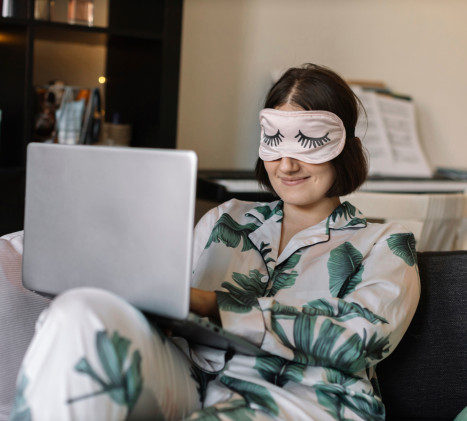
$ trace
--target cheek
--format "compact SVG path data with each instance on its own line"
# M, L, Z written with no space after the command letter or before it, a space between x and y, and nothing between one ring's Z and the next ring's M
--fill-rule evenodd
M337 178L336 172L333 166L331 166L331 168L328 174L327 179L327 183L326 181L327 186L326 188L326 192L333 186Z
M307 164L307 169L311 175L312 174L313 174L318 178L322 180L334 180L336 177L336 172L334 166L329 162L324 162L326 163L316 164Z
M327 191L331 188L334 183L336 179L336 172L333 166L328 163L320 164L318 165L322 166L317 174L315 169L316 178L317 182L322 186L323 191Z
M329 162L324 162L326 163L318 164L321 166L320 170L322 175L327 178L330 179L334 179L336 175L335 169L333 165Z
M274 173L276 168L278 164L273 161L264 161L264 165L266 172L270 178Z
M336 179L336 172L333 166L330 166L330 167L327 172L327 179L331 185L332 184L333 184Z

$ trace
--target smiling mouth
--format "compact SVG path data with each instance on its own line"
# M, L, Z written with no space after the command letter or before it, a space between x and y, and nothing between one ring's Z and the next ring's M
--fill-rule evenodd
M300 184L308 179L310 177L302 177L300 178L289 179L285 178L281 178L281 182L286 185L291 186L297 185Z

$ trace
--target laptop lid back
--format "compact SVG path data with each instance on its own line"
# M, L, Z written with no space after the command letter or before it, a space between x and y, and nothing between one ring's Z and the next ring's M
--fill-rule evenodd
M90 286L111 290L142 310L177 319L183 319L188 315L192 257L192 248L196 189L197 157L193 151L58 145L31 143L28 148L26 184L25 226L23 268L23 283L26 288L46 294L56 295L70 288Z

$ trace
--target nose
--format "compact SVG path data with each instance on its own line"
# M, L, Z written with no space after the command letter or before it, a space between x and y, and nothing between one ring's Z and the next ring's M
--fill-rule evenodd
M293 158L287 157L282 157L280 160L279 169L284 173L288 173L296 171L300 168L299 167L297 160Z

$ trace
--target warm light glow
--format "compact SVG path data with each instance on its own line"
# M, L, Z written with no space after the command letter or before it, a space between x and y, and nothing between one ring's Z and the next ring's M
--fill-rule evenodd
M17 34L13 34L6 32L0 32L0 43L14 44L21 45L23 44L24 40L23 36ZM0 4L1 2L1 0L0 0Z
M98 78L98 82L101 84L104 84L106 82L106 78L105 76L101 76Z

